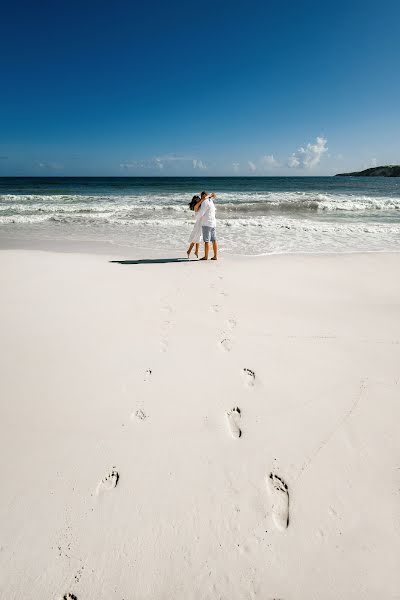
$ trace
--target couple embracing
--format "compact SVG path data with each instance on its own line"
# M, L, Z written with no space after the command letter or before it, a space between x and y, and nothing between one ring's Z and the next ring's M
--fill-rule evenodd
M209 194L203 190L200 196L194 196L188 207L196 213L196 219L194 227L189 239L189 247L187 251L188 259L194 246L195 246L195 254L198 259L199 248L201 237L203 237L204 247L204 256L199 260L208 260L210 240L212 242L214 255L210 260L217 260L218 250L218 246L216 238L216 221L214 200L216 197L215 193Z

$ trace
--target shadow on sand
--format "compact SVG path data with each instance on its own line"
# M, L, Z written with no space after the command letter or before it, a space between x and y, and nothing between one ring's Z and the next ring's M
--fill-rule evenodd
M186 258L158 258L154 259L150 259L130 260L113 260L109 262L127 265L155 264L173 263L184 262L184 263L191 262L197 262L195 261L191 261Z

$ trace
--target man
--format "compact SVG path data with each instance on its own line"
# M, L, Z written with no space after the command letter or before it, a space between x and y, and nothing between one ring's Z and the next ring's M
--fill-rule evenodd
M212 242L214 255L210 260L217 260L218 254L218 246L216 238L216 225L215 206L213 200L216 196L215 193L208 194L204 190L201 194L202 203L199 211L199 215L201 219L202 230L205 252L205 256L200 260L208 260L210 240Z

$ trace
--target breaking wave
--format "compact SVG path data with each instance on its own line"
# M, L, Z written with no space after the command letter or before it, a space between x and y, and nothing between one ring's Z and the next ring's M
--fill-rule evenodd
M0 195L0 216L13 216L42 213L53 214L75 213L80 214L88 213L94 215L103 213L122 214L135 218L154 213L181 213L183 218L188 212L189 194L176 199L176 194L128 196L39 195ZM242 192L234 193L219 193L217 204L219 213L228 216L250 213L260 215L281 211L286 213L302 211L307 212L386 212L400 211L400 197L386 196L373 196L352 194L296 192L274 192L254 193Z
M400 250L400 196L306 191L239 192L220 192L217 200L218 234L224 251L254 254L277 252L302 252L372 250ZM162 245L167 248L184 246L193 225L194 215L188 209L191 193L152 193L126 195L36 194L0 194L0 234L40 238L44 237L92 240L112 240L118 243L139 245L145 247Z

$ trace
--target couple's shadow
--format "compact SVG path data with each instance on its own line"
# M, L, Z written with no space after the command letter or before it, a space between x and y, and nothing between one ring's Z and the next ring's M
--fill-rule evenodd
M149 259L129 260L113 260L109 263L114 263L126 265L155 264L176 263L185 262L183 263L192 262L197 262L195 261L191 261L187 258L157 258L153 259Z

